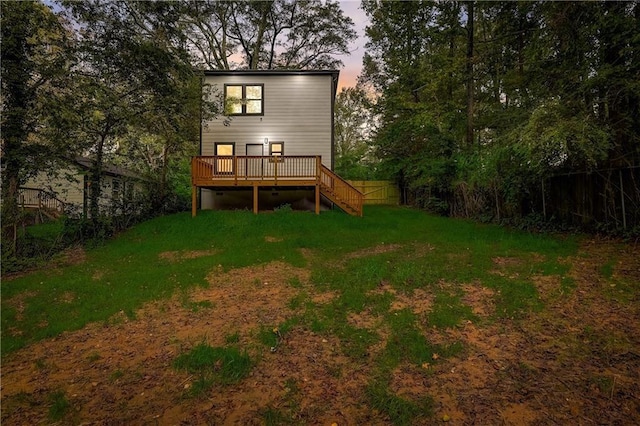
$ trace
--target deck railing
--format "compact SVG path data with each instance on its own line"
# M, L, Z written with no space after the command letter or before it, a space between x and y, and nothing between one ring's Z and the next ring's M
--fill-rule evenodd
M215 184L218 180L221 184L230 183L236 185L252 181L304 180L312 181L318 179L319 156L199 156L192 158L192 184L197 185Z
M354 214L362 217L362 209L364 198L362 193L346 181L334 173L325 166L321 166L320 184L323 190L330 198L344 209L352 209Z
M22 187L19 188L18 199L19 205L23 208L35 208L40 209L44 208L62 213L64 210L64 203L52 194L40 189L34 188Z
M350 214L362 216L363 194L322 164L320 156L198 156L192 158L192 183L194 187L207 187L288 185L292 186L305 185L318 185L321 193ZM192 191L193 203L195 205L196 190Z

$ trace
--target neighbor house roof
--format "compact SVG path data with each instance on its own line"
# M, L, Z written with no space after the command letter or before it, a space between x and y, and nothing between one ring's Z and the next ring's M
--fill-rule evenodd
M126 177L138 179L143 179L140 175L134 172L123 167L105 163L103 163L102 168L102 172L108 175L115 176ZM82 168L87 170L94 166L94 159L87 157L78 156L74 158L74 162Z

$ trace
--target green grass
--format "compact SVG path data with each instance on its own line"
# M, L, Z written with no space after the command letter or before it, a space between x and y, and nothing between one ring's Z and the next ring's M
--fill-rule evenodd
M71 405L63 391L55 391L49 395L49 419L55 422L57 422L63 419L71 407Z
M225 335L225 342L228 344L234 344L239 343L240 339L240 335L239 332L235 332L230 334Z
M429 399L410 401L394 394L388 387L393 369L405 363L418 367L462 353L465 349L460 342L434 343L429 332L460 326L465 320L480 321L465 302L465 285L492 289L495 309L491 319L514 318L545 309L534 283L535 275L559 276L564 294L573 291L574 284L562 259L576 253L578 239L531 234L488 225L433 216L417 210L374 206L367 208L362 219L334 211L318 215L282 210L274 214L255 215L250 212L200 212L195 219L187 213L162 217L137 225L106 244L87 250L85 262L61 268L40 271L2 283L2 353L3 357L34 342L80 328L91 322L107 322L122 311L132 319L145 302L181 295L184 308L203 313L217 308L214 302L191 302L188 296L191 288L208 285L206 277L213 270L223 271L275 261L311 269L310 284L295 276L285 282L298 293L286 304L296 315L279 324L266 324L241 340L252 348L260 345L274 349L297 326L340 341L340 348L350 359L372 363L374 372L367 393L370 406L386 414L393 424L407 424L432 412ZM214 348L201 343L175 360L174 366L196 376L189 393L202 394L216 384L229 384L243 379L254 364L241 345L238 332L225 336L226 348ZM392 310L394 302L413 300L417 291L430 295L429 309L415 313L411 306ZM290 413L270 408L260 414L268 425L288 421ZM311 293L330 292L335 296L322 303L312 301ZM354 316L368 318L375 327L362 327L351 321ZM612 279L613 260L600 271L605 279ZM625 295L630 284L617 282L615 293ZM202 251L201 257L179 256L186 251ZM308 259L301 248L313 254ZM89 361L99 362L98 353ZM510 260L499 264L498 257Z
M427 363L434 362L434 359L444 359L458 354L463 348L459 343L455 342L445 345L431 343L420 327L420 318L411 311L406 309L388 314L387 322L390 327L391 335L382 354L378 363L380 377L386 377L392 370L403 362L407 362L417 366Z
M463 304L460 299L461 295L457 293L453 295L443 291L436 294L434 306L431 312L427 317L427 322L428 324L438 328L446 328L455 327L462 320L466 319L475 321L477 319L469 306Z
M59 238L62 233L64 225L62 220L53 221L34 225L32 225L26 228L26 233L32 237L52 242Z
M373 408L386 415L394 425L409 425L413 424L415 419L423 418L432 416L433 412L433 401L429 398L424 398L417 401L412 401L394 394L385 382L374 381L367 387L366 392L369 404Z
M175 359L173 364L174 368L196 375L197 378L190 388L190 393L194 396L202 395L216 383L227 385L239 382L248 375L253 365L253 362L246 352L242 352L238 349L233 347L212 347L204 343L200 343L189 351L180 355Z
M258 411L258 415L259 414L263 421L265 426L272 426L291 425L296 424L294 417L290 414L285 412L281 409L274 408L274 407L269 406L265 408Z

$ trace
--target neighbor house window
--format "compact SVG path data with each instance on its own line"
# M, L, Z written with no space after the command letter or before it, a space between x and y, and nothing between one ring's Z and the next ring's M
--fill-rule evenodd
M224 95L225 101L225 110L227 115L264 115L264 100L263 96L264 88L264 84L248 84L232 85L225 85L225 91Z
M117 201L121 201L121 182L118 180L114 179L112 182L112 199L114 202Z
M284 142L271 142L269 146L269 154L272 158L271 161L283 161L280 157L284 155Z

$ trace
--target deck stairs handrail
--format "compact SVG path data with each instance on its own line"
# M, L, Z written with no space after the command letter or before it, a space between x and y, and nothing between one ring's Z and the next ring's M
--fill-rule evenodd
M36 209L54 220L64 213L65 203L59 199L52 193L38 188L20 187L18 193L18 204L24 209Z
M363 216L363 207L364 197L362 193L345 180L323 165L321 165L320 181L321 193L328 198L346 212L352 215Z

